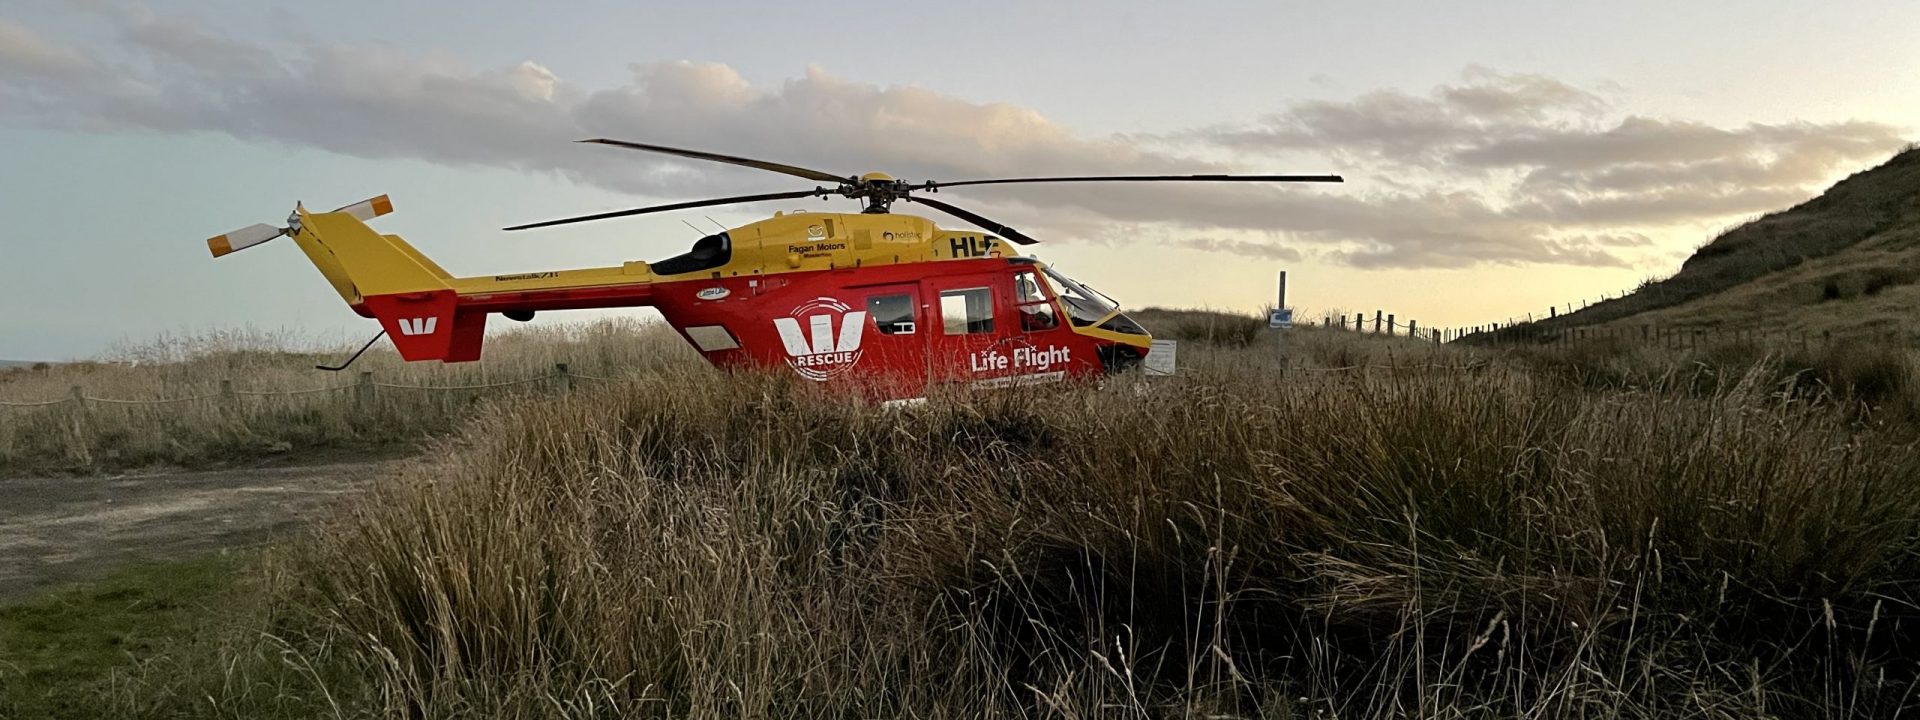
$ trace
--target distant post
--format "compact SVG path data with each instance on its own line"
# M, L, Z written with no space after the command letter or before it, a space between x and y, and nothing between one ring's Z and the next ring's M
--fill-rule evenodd
M1280 372L1285 373L1288 363L1286 351L1286 340L1288 332L1292 325L1292 314L1287 302L1287 271L1279 270L1276 304L1269 318L1269 327L1276 332L1275 346Z

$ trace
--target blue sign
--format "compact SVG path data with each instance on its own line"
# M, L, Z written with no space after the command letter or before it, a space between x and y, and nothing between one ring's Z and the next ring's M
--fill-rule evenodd
M1279 308L1271 311L1269 317L1269 324L1270 328L1279 329L1285 329L1293 327L1293 311L1289 308Z

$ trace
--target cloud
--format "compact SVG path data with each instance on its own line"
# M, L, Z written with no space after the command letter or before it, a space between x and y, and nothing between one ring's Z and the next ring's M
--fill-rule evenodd
M48 40L27 27L0 16L0 67L6 67L17 83L36 82L46 80L67 80L78 79L94 71L95 63L77 50Z
M1550 78L1469 67L1459 84L1443 85L1421 95L1391 89L1367 93L1347 101L1303 101L1250 126L1201 129L1183 137L1238 152L1282 156L1309 150L1341 158L1359 169L1354 174L1406 178L1403 188L1463 187L1496 212L1473 220L1491 235L1514 230L1537 233L1540 252L1570 263L1590 254L1571 251L1570 243L1582 243L1605 259L1605 239L1626 229L1649 230L1778 209L1808 197L1838 174L1886 157L1904 144L1896 127L1870 122L1752 124L1726 128L1695 121L1615 114L1602 96Z
M1315 257L1369 267L1460 267L1483 263L1631 264L1652 230L1774 208L1808 196L1814 184L1899 146L1895 130L1875 123L1791 123L1723 128L1695 122L1615 115L1602 95L1552 78L1471 67L1456 81L1420 94L1381 89L1344 100L1301 101L1244 126L1204 128L1158 138L1088 137L1019 105L968 101L919 86L880 86L844 79L815 66L777 86L754 85L723 63L637 63L626 81L611 87L581 87L532 60L498 68L477 68L450 56L312 43L270 47L208 35L185 22L140 11L99 12L121 42L97 58L0 18L0 123L67 129L213 133L373 158L412 158L450 165L480 165L559 174L580 183L652 197L678 199L807 186L775 175L565 142L601 135L719 151L853 174L878 169L909 179L959 180L1001 176L1342 170L1357 182L1344 186L1160 185L1059 185L956 189L947 198L1046 237L1122 241L1144 227L1187 247L1268 259Z

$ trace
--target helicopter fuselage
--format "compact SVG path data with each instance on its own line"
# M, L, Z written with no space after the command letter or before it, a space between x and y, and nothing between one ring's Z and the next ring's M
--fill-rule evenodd
M300 212L290 234L357 313L379 320L404 359L458 362L478 359L490 314L528 320L535 312L565 309L652 306L705 358L719 367L784 368L809 381L861 387L870 398L922 396L933 383L989 387L1058 381L1122 369L1144 359L1151 338L1104 296L1016 252L1001 239L978 231L942 231L929 220L911 215L788 213L701 238L688 253L655 262L630 262L614 267L455 278L393 235L379 235L349 214Z

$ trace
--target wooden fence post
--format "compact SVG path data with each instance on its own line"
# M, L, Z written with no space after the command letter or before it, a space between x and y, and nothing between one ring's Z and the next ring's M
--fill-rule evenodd
M89 418L89 406L82 386L73 384L70 388L70 400L73 404L72 415L77 430L81 430Z
M555 374L559 382L557 384L562 391L569 392L573 391L575 387L575 379L570 372L568 363L556 363L555 368Z
M1389 313L1387 316L1386 331L1386 335L1393 336L1395 332L1395 328L1396 324L1395 315Z
M356 409L363 415L371 412L375 402L375 385L372 371L362 371L354 392Z
M90 426L90 417L89 406L82 386L73 384L70 388L70 400L73 406L69 414L71 425L73 444L69 446L69 454L76 460L84 464L91 464L91 441L87 431Z
M1414 320L1410 320L1407 326L1409 338L1418 338L1418 334L1417 321Z
M1377 309L1376 312L1373 323L1373 333L1378 334L1381 332L1384 315L1382 310Z

